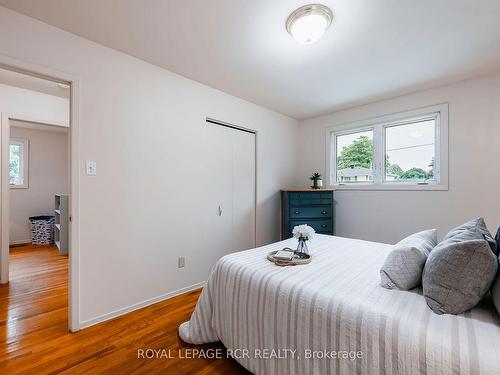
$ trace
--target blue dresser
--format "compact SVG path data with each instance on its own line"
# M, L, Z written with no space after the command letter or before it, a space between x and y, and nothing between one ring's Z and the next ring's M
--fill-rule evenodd
M284 239L292 237L292 231L295 225L307 224L312 227L318 233L334 235L333 216L334 201L333 198L333 190L281 190L281 199L282 215L281 238Z

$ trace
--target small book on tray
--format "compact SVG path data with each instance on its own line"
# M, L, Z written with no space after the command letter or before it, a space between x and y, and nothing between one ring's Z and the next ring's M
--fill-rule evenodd
M289 250L279 250L274 254L274 258L276 259L291 260L292 260L294 256L294 252Z

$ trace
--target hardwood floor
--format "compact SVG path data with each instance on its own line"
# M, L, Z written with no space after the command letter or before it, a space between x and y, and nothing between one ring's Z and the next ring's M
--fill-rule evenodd
M131 374L140 373L157 374L244 374L248 372L231 359L224 358L220 359L179 359L177 353L186 353L186 349L225 349L220 343L193 347L185 344L178 338L177 329L181 322L188 320L201 290L190 292L86 329L76 333L69 333L67 329L68 304L67 280L68 274L67 257L59 256L56 248L52 246L44 247L30 245L12 248L10 265L11 279L9 284L0 286L0 374ZM138 349L150 349L170 349L172 358L138 358Z

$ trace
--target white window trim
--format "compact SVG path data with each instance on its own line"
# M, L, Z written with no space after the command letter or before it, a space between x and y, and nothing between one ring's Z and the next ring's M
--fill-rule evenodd
M337 190L448 190L448 104L446 103L416 109L348 123L326 128L326 161L327 185ZM436 130L435 169L439 177L439 182L429 181L425 183L412 181L404 181L394 182L382 181L385 176L385 142L384 131L379 131L392 126L401 125L414 119L420 119L426 116L430 117L437 113L436 122ZM332 136L344 135L373 129L374 155L373 163L374 167L373 182L345 184L336 183L336 171L335 156L337 152L336 147L336 142L331 142Z
M11 189L29 189L29 139L14 138L10 138L9 146L12 144L17 144L22 146L22 163L23 183L19 185L9 184Z

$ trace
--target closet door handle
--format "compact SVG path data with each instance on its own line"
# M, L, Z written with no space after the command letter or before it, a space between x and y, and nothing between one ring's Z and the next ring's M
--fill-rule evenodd
M321 228L325 228L328 226L326 224L322 224L321 227Z
M322 212L321 210L321 214L325 215L326 213L327 215L327 211L323 210Z
M295 212L294 210L294 214L298 214L296 215L300 214L300 211L296 210Z

